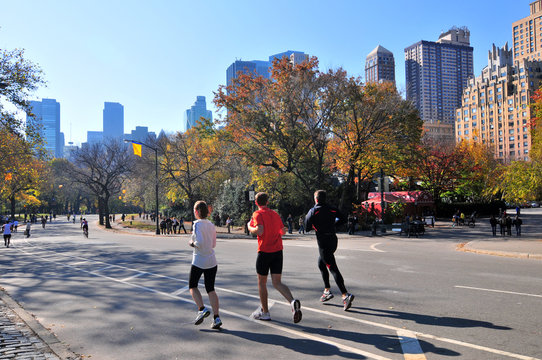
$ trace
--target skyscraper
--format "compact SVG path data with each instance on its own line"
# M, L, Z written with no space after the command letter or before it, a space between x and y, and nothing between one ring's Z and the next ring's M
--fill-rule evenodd
M131 134L125 134L125 138L127 139L134 140L141 142L146 142L149 137L150 137L154 140L156 139L156 135L154 132L150 132L148 131L148 127L144 126L136 126L135 130L131 130Z
M186 130L197 125L197 123L202 117L207 119L212 120L212 112L206 109L206 100L205 96L197 96L196 102L194 104L190 109L186 110Z
M379 45L371 52L367 56L365 66L365 82L380 82L387 81L395 84L395 64L394 57L392 52Z
M467 140L485 144L492 150L496 159L507 162L513 160L528 160L531 146L531 137L529 129L529 121L531 117L530 98L541 84L542 74L542 62L514 56L507 43L503 48L496 48L494 44L492 50L488 54L488 64L483 70L479 77L470 79L467 86L463 92L462 106L457 109L455 129L457 141Z
M226 76L227 80L227 85L231 85L231 81L238 76L239 72L259 75L269 79L270 75L269 71L270 63L266 61L255 60L253 61L245 61L237 60L228 67Z
M27 121L37 121L42 127L42 135L45 141L45 148L51 156L59 158L63 157L63 151L64 143L60 131L60 104L54 99L42 99L42 101L30 101L31 110L34 115L34 117L27 116Z
M460 28L455 27L440 35L437 43L423 40L405 48L406 92L407 98L418 108L427 135L435 137L439 141L454 142L454 130L455 112L461 105L462 90L467 84L468 79L473 75L473 49L470 45L470 32L466 27Z
M283 57L287 57L290 61L291 63L295 65L300 63L309 59L309 55L304 53L305 52L288 50L287 51L273 55L272 54L269 58L269 63L272 64L273 60L276 59L282 59Z
M124 133L124 110L123 106L119 103L108 102L104 102L103 117L103 139L123 139Z
M542 0L538 0L530 3L530 15L520 20L513 22L512 29L514 44L513 48L514 58L517 60L525 58L531 60L542 60L541 53L542 55Z

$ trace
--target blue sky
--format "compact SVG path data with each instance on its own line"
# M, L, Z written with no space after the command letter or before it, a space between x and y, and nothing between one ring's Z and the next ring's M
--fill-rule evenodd
M150 130L172 132L181 130L185 111L194 103L198 95L206 96L208 108L216 115L211 100L219 85L225 83L226 69L234 60L267 60L269 55L289 50L297 50L319 57L321 70L343 68L352 76L363 76L366 55L379 44L393 52L395 57L397 86L405 91L404 48L421 40L437 41L439 34L453 26L467 26L471 32L471 45L474 49L474 69L477 76L487 63L487 53L493 43L500 46L511 42L511 26L513 22L529 15L529 0L458 0L451 2L428 0L341 0L331 1L317 0L231 1L207 0L194 1L177 0L101 0L85 1L63 0L0 0L0 49L24 48L28 59L40 65L49 84L38 91L33 99L54 98L61 103L61 130L65 133L66 141L85 142L87 130L102 131L103 102L118 102L124 105L126 134L137 126L148 126Z

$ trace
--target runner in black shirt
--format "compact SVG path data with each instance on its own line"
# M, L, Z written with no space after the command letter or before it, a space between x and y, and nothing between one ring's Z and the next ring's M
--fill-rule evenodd
M325 287L324 291L320 299L323 302L330 300L334 297L330 290L329 271L333 276L335 281L341 292L345 311L350 308L354 299L354 295L348 293L342 276L338 268L334 255L338 245L335 227L346 222L346 217L337 209L326 204L326 192L323 190L317 190L314 195L316 205L307 213L305 221L305 227L306 231L315 230L320 254L318 261L318 266L321 272Z

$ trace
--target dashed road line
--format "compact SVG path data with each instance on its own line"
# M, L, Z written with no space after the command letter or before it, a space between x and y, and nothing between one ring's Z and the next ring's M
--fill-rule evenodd
M501 290L482 288L457 285L453 287L460 288L474 290L490 292L494 292L499 293L516 295L533 297L542 298L542 295L532 294L526 293L516 292Z
M399 336L399 340L403 353L405 360L427 360L424 353L416 336L413 332L406 330L398 330L397 335Z

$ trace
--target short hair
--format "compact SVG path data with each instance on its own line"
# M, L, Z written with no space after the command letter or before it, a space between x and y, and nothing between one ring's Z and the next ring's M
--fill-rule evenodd
M209 213L209 210L207 204L203 201L199 200L201 201L197 201L194 206L194 210L198 211L199 214L202 219L203 217L203 219L207 217Z
M255 199L257 205L263 206L267 205L268 201L268 194L264 192L260 192L256 194Z
M314 196L318 203L323 204L327 201L326 200L327 195L325 190L317 190L314 194Z

